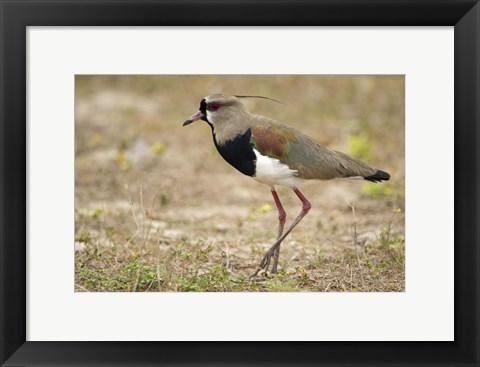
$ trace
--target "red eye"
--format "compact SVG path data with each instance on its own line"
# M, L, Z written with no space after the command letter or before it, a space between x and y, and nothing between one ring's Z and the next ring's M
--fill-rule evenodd
M213 111L217 111L220 107L220 104L214 102L209 104L209 109Z

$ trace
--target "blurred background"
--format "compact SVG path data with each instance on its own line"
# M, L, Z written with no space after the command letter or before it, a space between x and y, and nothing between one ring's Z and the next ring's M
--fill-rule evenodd
M404 291L404 193L405 105L403 76L321 76L303 75L231 76L219 75L97 76L77 75L75 85L75 291ZM312 210L282 244L280 259L280 274L251 282L248 277L256 268L266 251L274 242L277 230L277 212L268 187L242 175L224 161L215 149L209 126L201 120L182 128L182 123L198 109L202 97L214 93L267 96L282 101L285 105L261 99L242 100L252 113L263 115L297 128L327 147L347 153L391 174L390 182L377 184L360 181L309 181L302 187L302 191L312 204ZM302 208L298 198L287 188L279 188L278 192L287 212L287 226Z

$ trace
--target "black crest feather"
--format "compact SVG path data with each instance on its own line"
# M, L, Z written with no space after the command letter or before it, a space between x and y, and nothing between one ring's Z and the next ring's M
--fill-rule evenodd
M247 95L235 95L235 97L240 98L255 98L271 100L272 101L285 105L285 103L272 98L267 97L263 96Z

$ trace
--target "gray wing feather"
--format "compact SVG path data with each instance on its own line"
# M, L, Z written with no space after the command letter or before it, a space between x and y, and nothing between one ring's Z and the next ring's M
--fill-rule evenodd
M289 152L287 156L280 158L281 162L287 164L290 168L298 171L298 177L305 179L314 179L327 180L335 178L362 177L367 177L375 174L378 171L365 163L344 153L329 149L321 145L305 134L287 125L281 124L275 121L260 115L252 115L252 123L264 125L276 125L288 130L295 135L296 142L289 141Z
M298 171L298 177L306 179L318 179L327 180L335 178L344 178L360 176L365 177L375 174L377 170L358 160L343 153L326 148L299 131L295 131L299 143L290 143L290 153L285 160L289 167Z

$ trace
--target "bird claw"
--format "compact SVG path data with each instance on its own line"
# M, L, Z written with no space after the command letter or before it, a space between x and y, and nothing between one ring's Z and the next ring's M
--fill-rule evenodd
M255 272L250 276L250 280L251 279L257 276L258 273L263 269L264 269L264 276L267 276L268 274L268 269L270 265L271 261L271 257L273 256L273 251L272 253L269 249L264 257L261 262L259 266ZM273 271L274 269L272 269L272 273L273 273L277 273L276 269L275 268L275 272Z
M249 279L251 280L257 276L257 275L261 270L260 266L252 275L250 275Z

